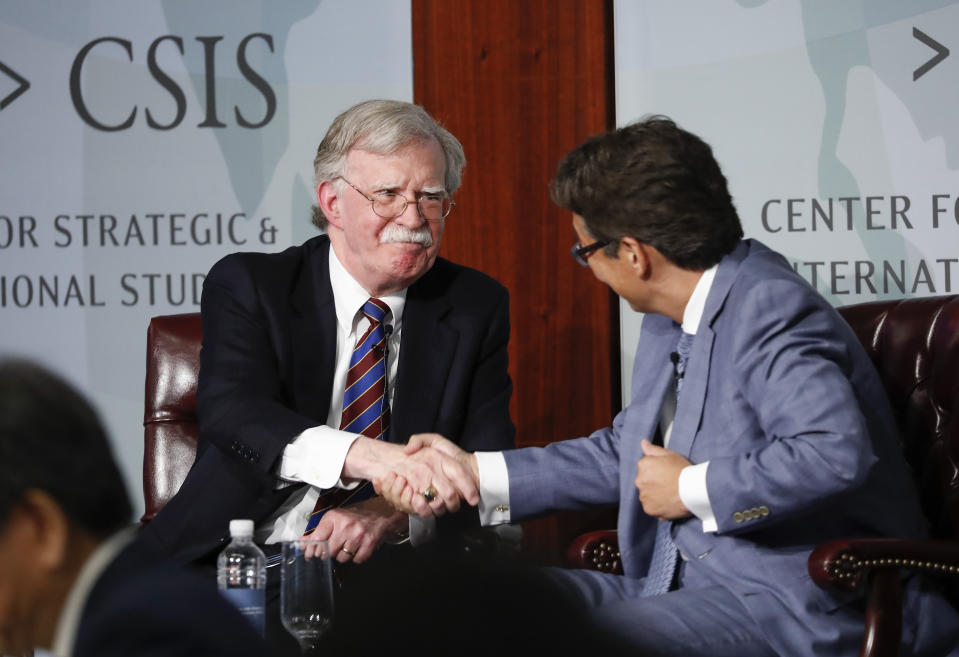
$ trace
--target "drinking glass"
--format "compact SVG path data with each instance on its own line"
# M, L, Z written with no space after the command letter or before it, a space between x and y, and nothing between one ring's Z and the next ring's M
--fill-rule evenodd
M331 560L327 541L304 539L284 542L282 549L281 578L281 620L283 625L297 640L303 653L307 654L315 649L319 638L330 625L333 618L333 582Z

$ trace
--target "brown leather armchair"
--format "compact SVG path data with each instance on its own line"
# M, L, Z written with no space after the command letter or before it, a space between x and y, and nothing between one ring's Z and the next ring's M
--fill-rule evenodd
M860 656L897 656L901 630L902 594L900 572L924 572L928 577L945 579L946 593L955 605L959 600L959 421L959 295L894 302L880 302L847 307L840 311L856 332L879 371L903 437L906 456L911 465L924 510L931 527L931 540L863 539L841 539L818 545L810 556L808 566L813 580L823 588L839 590L867 589L866 628Z
M917 571L945 580L946 592L953 604L959 604L959 295L866 303L838 309L854 330L876 366L890 400L931 529L930 540L866 539L841 539L818 545L809 558L809 573L817 584L824 588L838 590L867 589L866 629L860 655L874 657L898 654L901 627L901 571ZM622 573L615 530L602 530L578 536L567 549L570 566Z
M145 388L143 486L145 509L140 525L148 523L178 490L195 459L197 440L196 393L202 331L199 313L153 317L147 333L147 360Z

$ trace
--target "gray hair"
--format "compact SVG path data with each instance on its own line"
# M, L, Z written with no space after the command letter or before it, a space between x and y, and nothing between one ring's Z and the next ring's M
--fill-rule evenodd
M314 161L314 187L319 186L323 182L333 180L345 174L345 163L348 153L355 148L379 155L390 155L411 142L435 139L443 150L446 162L445 185L447 193L453 194L460 186L462 170L465 165L465 155L461 144L453 135L439 124L420 106L405 102L389 100L370 100L355 105L336 117L319 146ZM314 206L312 221L317 228L325 231L328 221L318 206Z

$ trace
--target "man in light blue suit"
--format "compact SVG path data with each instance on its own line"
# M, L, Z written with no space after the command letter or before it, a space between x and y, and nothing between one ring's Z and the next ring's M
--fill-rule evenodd
M619 503L619 541L625 577L585 571L557 571L556 575L583 602L600 625L651 655L856 655L864 631L860 597L831 594L815 586L807 573L807 557L817 542L845 536L922 536L925 528L886 397L871 363L845 321L780 256L755 240L745 240L724 177L707 144L663 117L653 118L592 138L565 157L553 182L553 200L573 212L573 227L579 240L572 254L644 316L632 380L633 399L611 425L583 438L553 443L546 447L469 455L436 435L414 437L407 450L428 446L456 456L471 468L481 487L480 514L486 524L520 521L554 511ZM908 582L902 654L931 655L959 654L959 623L952 608L917 582ZM409 505L416 493L397 477L379 483L396 505Z

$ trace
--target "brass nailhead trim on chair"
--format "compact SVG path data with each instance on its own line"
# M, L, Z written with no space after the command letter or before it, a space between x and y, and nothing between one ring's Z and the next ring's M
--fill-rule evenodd
M603 540L592 550L592 556L591 560L596 569L602 572L613 572L618 567L620 558L620 552L614 549Z
M875 568L913 568L921 570L929 570L952 574L959 574L959 567L944 563L911 559L894 558L860 559L849 553L842 553L837 560L831 563L828 569L830 575L840 580L855 579L862 571Z

